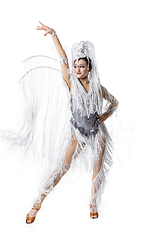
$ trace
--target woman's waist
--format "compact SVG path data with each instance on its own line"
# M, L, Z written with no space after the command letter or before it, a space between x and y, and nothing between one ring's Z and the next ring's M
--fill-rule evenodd
M95 125L97 122L98 121L97 116L98 114L96 113L88 115L90 116L84 115L84 116L80 114L78 113L80 112L75 112L73 113L72 111L72 120L74 120L77 124L86 128L86 127L90 127L89 128Z

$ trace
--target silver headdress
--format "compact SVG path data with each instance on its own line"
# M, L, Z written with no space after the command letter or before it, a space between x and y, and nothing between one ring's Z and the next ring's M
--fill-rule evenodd
M89 44L87 43L90 43L86 41L82 41L79 43L75 43L72 48L72 60L74 60L78 58L83 58L88 56L88 58L90 54L89 53Z

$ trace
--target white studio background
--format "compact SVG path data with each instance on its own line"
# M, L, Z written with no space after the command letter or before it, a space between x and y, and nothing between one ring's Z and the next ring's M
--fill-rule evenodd
M89 201L91 176L86 174L75 183L71 184L64 178L55 191L45 200L34 225L25 225L25 218L30 208L33 200L37 195L37 189L39 172L37 167L31 159L23 163L15 153L6 152L1 143L0 148L0 187L1 191L0 204L1 214L0 223L1 229L0 234L4 240L13 238L26 240L31 239L100 239L115 240L119 239L128 240L145 238L159 240L160 236L159 230L160 218L160 199L159 188L160 182L159 169L160 165L159 142L159 127L160 117L159 113L160 47L160 8L158 0L113 0L85 1L61 0L57 1L51 0L42 1L34 0L7 0L0 3L0 20L1 24L0 39L0 59L1 63L0 78L0 129L13 129L23 116L22 95L18 83L23 73L23 60L31 55L40 54L49 54L53 44L50 36L43 37L43 33L35 30L39 20L43 23L55 29L61 41L69 56L72 44L84 40L90 40L94 45L102 84L119 100L121 108L130 119L135 131L135 136L132 160L124 161L122 165L115 163L111 171L109 183L104 193L100 210L100 216L98 220L90 220L88 205Z

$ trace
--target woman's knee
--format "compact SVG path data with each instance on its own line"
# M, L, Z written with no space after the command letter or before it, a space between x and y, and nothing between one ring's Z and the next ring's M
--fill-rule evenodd
M71 143L69 145L66 151L65 158L66 161L69 162L67 160L69 159L70 161L70 159L73 155L76 149L77 143L78 143L77 139L73 139Z

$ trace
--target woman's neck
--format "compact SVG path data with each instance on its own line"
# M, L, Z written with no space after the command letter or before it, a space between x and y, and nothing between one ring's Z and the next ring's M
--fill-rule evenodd
M83 79L78 79L81 83L83 85L88 85L89 83L88 77Z
M84 78L86 79L78 79L83 87L86 91L88 94L89 91L89 86L90 88L89 83L89 82L88 78Z

